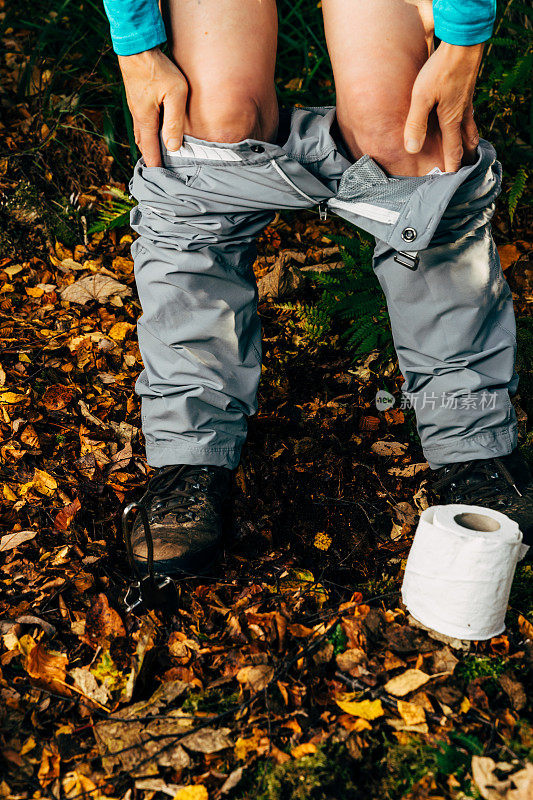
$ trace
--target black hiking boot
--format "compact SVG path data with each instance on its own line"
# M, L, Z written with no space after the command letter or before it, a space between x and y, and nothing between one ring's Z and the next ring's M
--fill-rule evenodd
M153 542L153 571L157 574L171 575L180 573L193 574L205 573L221 553L225 526L229 521L232 471L223 467L211 466L174 465L157 469L149 481L145 493L137 505L141 509L134 519L131 535L132 556L137 568L142 574L149 570L149 549L143 519L143 514L150 529Z
M484 506L504 513L518 524L523 536L523 543L531 546L533 542L533 479L528 466L518 450L508 455L484 460L477 460L447 465L436 470L432 487L442 504L455 503Z

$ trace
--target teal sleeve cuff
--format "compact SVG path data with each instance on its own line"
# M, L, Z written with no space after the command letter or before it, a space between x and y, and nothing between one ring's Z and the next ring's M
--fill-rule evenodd
M160 27L147 29L146 31L142 31L135 35L123 37L117 36L112 36L113 51L118 55L123 56L136 54L152 48L164 43L166 40L166 34L162 22Z
M166 34L164 25L157 0L103 0L104 9L109 20L111 38L115 54L123 56L132 55L157 46L166 41Z
M492 34L496 12L496 0L434 0L433 5L435 28L435 35L443 41L453 45L468 46L478 44L488 40Z

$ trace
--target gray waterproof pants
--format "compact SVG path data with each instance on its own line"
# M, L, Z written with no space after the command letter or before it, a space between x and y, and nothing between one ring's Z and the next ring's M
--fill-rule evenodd
M514 367L516 342L511 293L504 279L489 225L501 181L501 167L490 144L481 140L476 163L455 173L433 174L419 178L395 178L386 175L368 155L352 164L332 137L336 109L294 109L287 140L281 145L249 140L233 144L214 144L186 136L184 146L174 154L163 149L164 168L147 168L140 159L129 187L138 204L131 212L131 225L140 235L132 246L137 284L143 312L138 324L139 343L145 367L135 387L142 400L142 421L149 464L156 467L174 464L209 464L236 468L246 433L246 418L256 410L256 394L261 368L261 336L254 276L255 238L279 209L311 208L320 203L376 237L375 270L386 296L406 394L414 406L424 454L433 468L454 462L505 455L516 446L516 420L509 396L518 385Z

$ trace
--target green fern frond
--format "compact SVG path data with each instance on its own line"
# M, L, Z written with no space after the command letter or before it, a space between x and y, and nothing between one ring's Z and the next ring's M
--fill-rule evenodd
M508 207L511 224L513 221L514 215L519 201L525 190L527 182L528 174L525 168L520 168L514 179L509 191L508 202Z
M108 188L112 196L112 198L101 203L96 207L98 218L89 229L89 233L100 232L127 225L129 224L130 211L136 204L134 200L126 193L114 186L109 186Z

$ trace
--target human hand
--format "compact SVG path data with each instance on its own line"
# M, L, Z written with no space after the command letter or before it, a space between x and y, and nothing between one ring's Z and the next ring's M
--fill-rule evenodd
M147 166L162 166L159 135L161 107L163 111L162 137L168 150L177 150L182 143L188 88L187 81L176 65L156 47L137 54L126 56L118 56L119 64L123 77L128 105L133 118L135 139Z
M454 172L458 170L464 157L473 159L479 140L479 135L473 115L473 96L484 45L458 46L442 42L421 69L413 85L411 104L404 130L404 146L408 153L419 153L425 142L429 114L435 106L441 132L445 166L446 172Z

